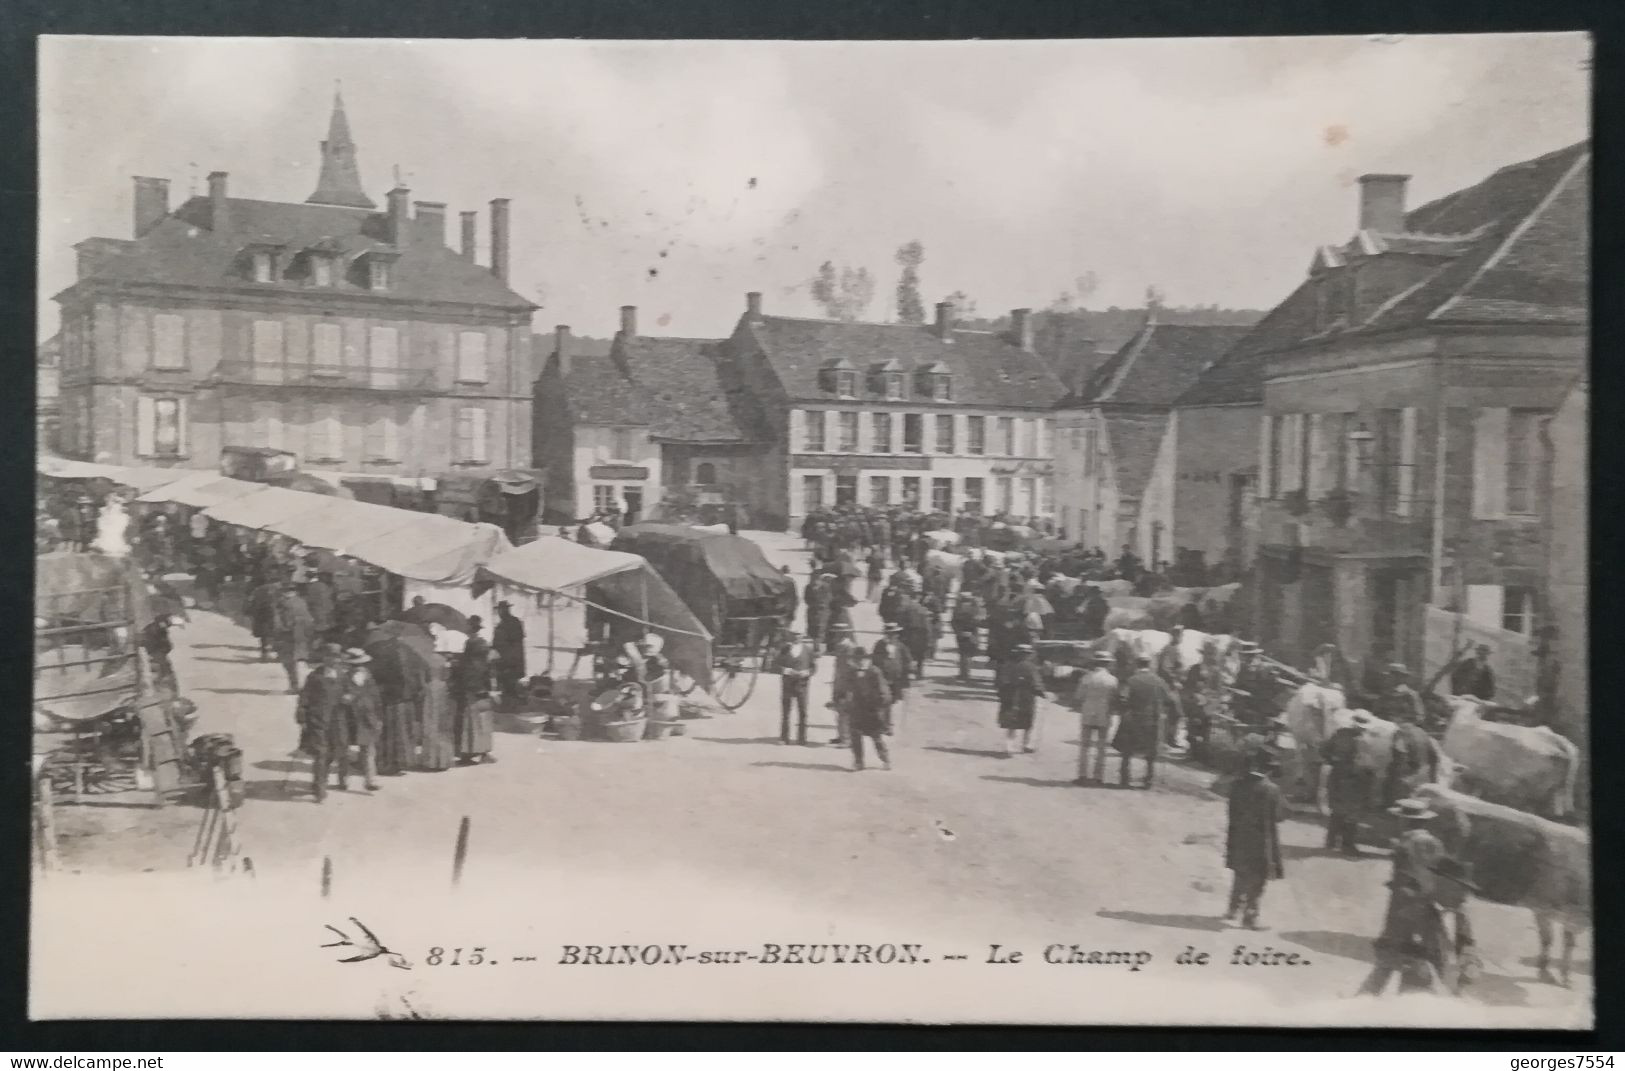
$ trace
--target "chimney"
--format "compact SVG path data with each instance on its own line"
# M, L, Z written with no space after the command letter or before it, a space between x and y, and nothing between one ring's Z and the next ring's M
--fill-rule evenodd
M497 198L490 202L491 219L490 270L500 280L506 283L509 277L509 198Z
M1406 187L1410 176L1397 174L1367 174L1360 177L1359 229L1394 234L1405 233L1405 199Z
M420 235L427 241L437 246L445 246L445 226L446 204L437 202L414 201L416 219Z
M210 172L207 178L211 209L211 229L217 233L228 231L231 225L227 195L227 187L228 173L220 171Z
M621 325L620 332L622 336L629 339L637 337L637 306L627 305L620 308Z
M557 358L558 368L560 376L568 375L570 368L570 352L571 328L567 325L556 325L555 330L555 354Z
M1034 332L1030 308L1018 308L1011 311L1012 336L1017 345L1024 351L1033 352L1034 348Z
M168 214L169 181L166 179L134 176L134 186L133 237L139 238L149 231Z
M758 292L747 292L746 297L746 318L753 321L761 319L762 314L762 294Z
M936 304L935 332L940 339L951 341L954 322L954 308L953 303L944 301Z
M462 211L460 215L461 223L461 254L464 259L472 263L476 258L476 225L477 211Z
M406 243L410 196L410 191L406 188L398 185L387 193L387 236L390 244L399 247Z

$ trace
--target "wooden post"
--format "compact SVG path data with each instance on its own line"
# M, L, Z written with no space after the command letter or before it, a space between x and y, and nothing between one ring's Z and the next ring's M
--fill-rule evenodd
M555 630L555 616L556 594L551 592L548 595L548 657L547 672L550 677L554 674L555 645L556 641Z
M467 856L469 843L471 822L470 817L465 815L461 819L455 848L452 881L454 888L460 883Z
M326 899L330 898L332 886L333 872L332 860L330 856L324 856L321 871L321 898Z

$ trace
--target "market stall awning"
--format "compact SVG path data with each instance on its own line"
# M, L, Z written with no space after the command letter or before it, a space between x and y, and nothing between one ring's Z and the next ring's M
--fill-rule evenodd
M122 467L112 479L117 483L140 492L145 492L168 485L188 477L198 470L182 469L166 469L139 467Z
M508 551L485 563L482 568L492 579L513 585L543 591L556 591L583 586L588 583L617 573L645 568L646 562L640 555L599 549L554 536L547 536Z
M272 529L307 546L344 553L351 545L407 527L426 514L347 499L317 496L322 501L319 507L275 523Z
M212 471L201 470L187 474L178 480L147 490L138 496L137 501L155 503L169 502L202 509L265 489L265 485L222 476Z
M201 470L131 466L116 466L79 461L51 455L37 455L36 469L39 474L58 479L102 479L143 492L187 477Z
M274 529L274 525L303 513L323 508L337 500L327 497L275 487L263 487L256 492L210 506L204 510L205 516L221 523L255 530Z
M409 579L444 585L471 583L479 565L510 549L512 545L500 528L490 524L462 522L436 515L397 511L410 514L414 521L405 527L361 540L345 548L343 554L369 563L390 573Z

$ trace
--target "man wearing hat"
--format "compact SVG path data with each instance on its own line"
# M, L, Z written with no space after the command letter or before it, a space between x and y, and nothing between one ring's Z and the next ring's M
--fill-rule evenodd
M869 658L868 653L860 646L854 646L848 657L849 665L844 699L849 713L849 731L855 771L865 770L864 740L869 739L887 771L892 769L885 737L891 732L890 711L893 697L884 674Z
M299 663L309 659L311 646L315 639L314 623L308 608L291 581L283 581L280 587L275 608L275 630L273 641L278 660L282 665L287 676L289 693L296 694L300 691Z
M899 610L897 623L900 627L899 640L909 656L913 679L923 679L925 665L932 642L933 614L928 602L935 598L930 592L905 600Z
M312 788L317 803L324 802L327 791L327 777L334 757L344 755L348 747L348 729L343 701L344 685L343 649L336 644L324 643L316 651L317 664L305 678L296 707L296 722L299 728L299 750L312 757ZM344 788L342 776L339 787Z
M1152 657L1142 654L1135 658L1136 670L1123 687L1122 717L1113 741L1114 747L1121 755L1119 785L1126 788L1130 786L1132 759L1136 756L1144 757L1146 766L1141 788L1149 789L1154 781L1156 762L1159 750L1162 720L1178 701L1166 682L1152 670Z
M979 650L979 632L987 617L980 598L973 591L963 587L954 606L950 622L955 635L959 664L958 679L962 682L970 682L973 661Z
M1391 803L1408 796L1419 786L1436 780L1439 756L1437 745L1420 724L1423 713L1420 697L1408 684L1408 668L1400 663L1389 665L1387 690L1378 702L1377 716L1393 722L1396 726L1392 743L1392 756L1387 766L1383 799Z
M831 599L830 574L817 570L809 579L804 592L804 598L808 637L816 648L822 648L828 640L833 643L834 637L827 635Z
M1021 752L1033 752L1032 740L1036 714L1037 698L1045 693L1042 677L1036 662L1032 644L1021 643L1014 646L1007 661L1001 665L998 677L999 710L998 725L1006 731L1006 754L1014 756L1017 752L1018 733Z
M884 625L882 637L874 644L871 654L873 664L886 678L893 704L904 702L915 675L914 657L902 640L902 626L895 622Z
M182 624L180 617L168 614L160 614L142 629L140 643L147 655L154 685L174 691L179 691L170 656L174 645L169 630Z
M1490 664L1491 649L1489 645L1481 643L1476 645L1472 655L1461 659L1451 672L1450 681L1451 694L1457 696L1468 696L1487 702L1493 701L1496 689L1494 671Z
M1372 716L1364 711L1356 711L1348 724L1337 729L1321 748L1321 760L1327 768L1326 784L1328 813L1325 848L1350 856L1360 856L1358 841L1360 821L1371 795L1371 771L1359 764L1359 743Z
M1239 919L1247 929L1260 929L1261 900L1267 881L1284 879L1284 859L1280 843L1278 825L1286 815L1280 791L1271 776L1278 768L1272 758L1266 758L1233 782L1228 797L1225 866L1233 872L1233 883L1225 919L1232 922Z
M356 747L366 790L370 792L378 790L376 752L382 721L382 702L377 684L368 667L371 659L363 649L352 648L344 652L340 708L345 732L336 751L338 783L341 789L347 790L350 764L350 746Z
M830 743L836 746L847 745L850 733L850 707L849 696L852 677L852 652L862 649L856 640L851 624L841 624L832 629L829 651L833 656L832 688L830 706L836 711L837 723L836 735Z
M526 675L525 629L523 623L512 611L511 603L505 600L496 602L497 622L493 629L492 650L495 661L493 673L505 707L510 710L518 709L520 698L520 683Z
M1380 995L1397 972L1400 992L1433 990L1441 981L1454 993L1465 980L1465 972L1460 969L1474 943L1464 910L1467 895L1474 890L1464 864L1446 855L1440 842L1424 828L1436 815L1423 800L1401 800L1392 810L1409 828L1395 841L1393 874L1388 884L1389 898L1382 931L1374 943L1375 961L1373 970L1359 990L1362 995Z
M810 680L816 666L817 657L812 645L792 628L785 631L785 640L777 655L776 668L781 678L781 744L791 743L791 711L793 705L797 712L797 743L804 746L807 742L808 716L808 700Z
M1240 664L1231 688L1235 694L1233 704L1239 721L1255 725L1267 721L1276 713L1275 696L1278 686L1275 677L1261 662L1262 649L1257 643L1242 640L1238 645Z
M1104 783L1108 737L1120 690L1120 682L1110 670L1116 659L1109 653L1097 652L1092 656L1090 669L1080 677L1074 689L1073 702L1080 718L1078 774L1075 784Z
M1163 725L1163 741L1169 748L1177 748L1180 742L1180 730L1183 712L1180 696L1180 689L1184 682L1186 669L1183 648L1184 626L1176 623L1169 628L1170 642L1156 655L1155 670L1168 686L1174 697L1174 702Z

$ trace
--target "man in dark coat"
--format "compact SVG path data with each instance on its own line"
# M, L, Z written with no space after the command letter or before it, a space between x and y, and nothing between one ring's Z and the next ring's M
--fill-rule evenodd
M1495 675L1489 661L1492 649L1486 644L1478 644L1472 657L1463 659L1451 673L1451 691L1453 695L1474 697L1486 702L1494 701L1496 688Z
M971 667L979 648L979 631L985 621L985 611L979 598L972 590L962 590L955 605L951 620L951 626L955 635L959 661L958 679L962 682L968 682L971 678Z
M1087 594L1081 606L1079 613L1084 638L1092 640L1101 638L1105 632L1105 623L1110 612L1110 605L1100 588L1094 585L1088 585Z
M352 649L346 652L343 661L343 683L340 703L346 730L344 745L337 753L337 775L340 789L347 790L350 766L350 746L355 746L358 752L358 761L367 792L377 791L376 749L381 726L382 706L378 686L368 667L371 659L362 649Z
M335 625L335 595L327 573L317 573L305 586L302 594L311 618L315 636L324 641L331 640Z
M1263 762L1233 782L1229 795L1225 864L1233 873L1233 883L1225 919L1233 923L1238 917L1247 929L1258 929L1261 901L1267 881L1284 879L1283 857L1278 827L1285 815L1280 789L1270 778L1275 769L1273 762Z
M178 692L178 686L170 657L174 645L169 630L179 623L179 619L167 614L159 614L142 630L140 643L147 655L155 686Z
M1162 722L1177 705L1177 698L1167 683L1152 670L1150 656L1141 655L1136 658L1136 670L1124 685L1122 716L1113 743L1121 758L1119 784L1125 788L1131 784L1132 757L1139 756L1145 758L1146 768L1141 787L1149 789L1153 783L1160 744Z
M252 634L259 642L259 656L261 661L270 661L277 630L277 609L281 592L280 585L274 581L264 581L253 588L248 597L246 609Z
M789 630L777 655L775 667L781 677L781 744L791 744L791 716L793 706L797 713L797 743L804 746L807 742L809 688L811 678L816 668L817 654L812 644L793 630Z
M861 646L854 646L848 655L849 663L844 689L844 698L850 721L850 739L854 760L853 771L865 770L864 743L866 739L871 742L885 769L892 769L885 737L891 732L890 713L893 697L884 674L870 659Z
M1029 644L1017 644L1011 650L1008 659L1000 665L996 678L999 703L998 724L1006 733L1006 754L1011 757L1019 752L1034 752L1032 740L1037 710L1037 698L1046 693L1041 673L1035 659L1033 647Z
M823 650L827 644L831 595L828 573L815 572L806 585L804 597L806 612L807 635L817 650Z
M925 601L920 598L909 598L900 608L897 623L900 628L899 639L909 654L915 679L923 679L925 665L932 642L933 616Z
M904 702L914 676L914 663L911 653L902 641L900 625L886 624L882 636L874 645L871 653L872 663L886 679L892 703ZM888 724L890 724L890 712L888 712Z
M526 674L525 632L523 622L513 614L508 600L496 603L498 621L494 628L492 649L496 659L494 673L504 704L511 710L519 708L520 684Z
M1328 851L1337 851L1349 856L1360 856L1358 837L1361 818L1371 800L1371 772L1359 763L1359 744L1370 715L1363 711L1354 715L1353 723L1337 730L1321 749L1321 758L1327 769L1326 785L1328 814L1325 846Z
M276 606L276 624L274 644L278 660L282 665L288 678L290 694L297 694L300 690L299 663L309 660L315 633L311 615L303 600L290 583L284 583Z
M318 654L318 665L308 674L301 690L296 710L296 721L299 728L299 750L312 757L312 788L317 803L324 802L327 791L327 777L334 758L346 754L348 746L348 729L343 701L345 690L345 671L341 663L343 652L337 644L322 644ZM342 775L339 787L344 788Z

